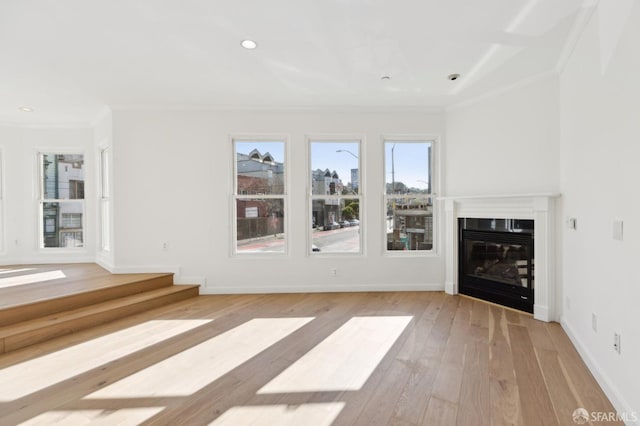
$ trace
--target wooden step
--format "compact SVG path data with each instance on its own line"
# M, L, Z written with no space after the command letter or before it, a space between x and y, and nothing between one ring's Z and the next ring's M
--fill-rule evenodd
M83 307L67 310L39 317L31 320L0 327L0 353L10 352L24 347L95 326L101 324L130 315L189 298L198 296L200 286L194 285L171 285L98 303Z
M167 273L165 274L127 274L89 277L85 276L75 281L61 283L46 283L34 289L35 285L29 285L29 292L17 297L7 293L10 289L5 290L3 296L7 299L13 298L14 304L10 306L0 307L0 325L4 326L32 320L48 315L80 308L86 306L162 288L167 288L173 285L173 274Z

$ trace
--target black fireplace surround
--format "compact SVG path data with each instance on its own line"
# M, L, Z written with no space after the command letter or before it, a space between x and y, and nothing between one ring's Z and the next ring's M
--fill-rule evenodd
M533 313L534 297L534 220L458 218L459 238L459 293L471 296L527 312Z

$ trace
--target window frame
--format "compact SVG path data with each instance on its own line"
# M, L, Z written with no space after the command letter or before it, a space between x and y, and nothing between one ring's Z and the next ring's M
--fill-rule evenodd
M37 203L37 227L38 231L37 240L37 247L39 251L48 253L55 252L88 252L87 213L87 196L86 191L90 182L89 174L87 172L87 156L84 149L61 149L50 147L36 150L36 173L37 177L36 182L37 187L36 191ZM84 167L84 183L85 189L84 198L80 199L57 199L45 198L44 173L44 155L82 155ZM81 205L82 223L82 246L78 247L45 247L44 234L44 203L78 203Z
M111 148L105 145L98 147L98 167L99 177L98 188L99 224L100 250L106 252L111 251L111 228L110 220L111 216L110 205L110 188L111 184L110 179L109 170L111 159ZM86 191L86 182L85 189Z
M416 257L435 257L439 255L439 237L438 233L439 223L439 216L438 212L439 206L437 195L440 183L439 172L439 154L438 150L439 142L439 136L431 134L407 134L393 135L383 135L381 139L382 151L382 169L383 173L382 186L382 215L383 221L381 228L382 254L386 257L401 257L405 258ZM431 192L420 197L426 199L431 198L432 212L432 248L429 250L389 250L387 247L387 207L390 199L399 199L404 197L391 194L387 194L386 183L387 185L386 166L386 143L431 143L431 154L429 159L430 175L430 188Z
M320 258L331 257L362 257L366 255L366 210L364 205L366 198L366 171L364 165L366 140L365 135L359 134L314 134L305 136L305 140L307 163L307 201L306 226L307 230L306 237L306 253L307 257L316 257ZM340 143L338 142L353 143L358 143L358 165L359 171L358 194L345 196L341 195L313 195L313 184L312 151L311 147L313 143ZM313 204L315 200L330 200L343 200L356 199L359 203L359 250L355 252L313 252Z
M289 149L289 136L282 134L238 134L229 136L232 161L230 189L230 216L231 220L230 247L230 257L248 257L254 259L262 257L268 258L286 256L290 256L290 229L289 225L290 199L290 195ZM238 245L237 234L238 230L237 203L238 199L254 199L259 200L266 199L283 200L283 206L284 214L283 223L284 245L283 251L262 252L238 251ZM274 142L283 144L283 156L284 171L283 175L284 189L282 194L240 194L238 190L238 179L236 142Z

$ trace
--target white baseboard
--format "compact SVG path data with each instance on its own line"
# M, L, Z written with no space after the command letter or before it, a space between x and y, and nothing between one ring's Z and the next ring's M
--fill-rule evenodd
M100 266L104 269L113 274L115 269L115 266L110 262L105 259L98 257L95 259L95 263Z
M174 276L174 283L176 284L180 284L199 285L200 287L200 292L202 295L202 289L205 287L206 283L206 278L204 277L192 277Z
M115 267L110 271L114 274L143 273L172 273L178 276L180 271L180 266L172 265L165 265L155 266L149 265L151 266L137 266Z
M634 409L627 402L613 382L600 366L591 353L578 337L574 330L566 320L565 317L562 317L560 323L565 332L582 358L592 374L611 402L618 413L634 413ZM631 423L627 422L627 425L633 425L640 426L640 417L638 421ZM636 416L640 416L640 412L635 411Z
M553 321L554 319L550 317L549 310L547 306L540 305L536 304L534 304L534 319L542 321L547 322Z
M43 257L7 258L0 260L0 265L26 265L49 264L83 263L95 263L95 258L92 256L72 256L61 258L63 257L48 257Z
M456 294L456 291L455 286L453 282L446 282L444 287L444 291L448 294L452 295Z
M363 284L350 284L348 285L337 285L333 286L323 285L299 286L268 286L262 287L240 286L228 287L206 286L200 287L200 294L254 294L277 293L319 293L342 292L393 291L443 291L445 287L441 284L414 284L400 285L396 284L392 285L388 284L371 285Z

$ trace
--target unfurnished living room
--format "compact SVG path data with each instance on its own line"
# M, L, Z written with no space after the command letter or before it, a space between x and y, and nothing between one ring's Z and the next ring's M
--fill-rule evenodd
M163 1L2 0L0 10L0 425L513 425L640 424L640 241L638 185L640 174L640 0L387 0Z

